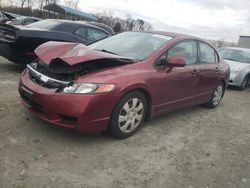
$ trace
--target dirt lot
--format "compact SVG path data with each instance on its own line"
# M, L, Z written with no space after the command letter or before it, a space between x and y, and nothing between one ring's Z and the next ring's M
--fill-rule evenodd
M17 87L19 78L22 68L12 64L0 58L0 177L0 187L115 187L160 187L215 188L229 188L233 187L242 188L250 187L250 88L244 92L233 89L228 90L220 106L213 111L200 106L172 113L159 118L156 118L145 124L144 128L131 138L123 140L114 140L106 134L96 135L84 135L53 126L38 119L29 113L20 103Z

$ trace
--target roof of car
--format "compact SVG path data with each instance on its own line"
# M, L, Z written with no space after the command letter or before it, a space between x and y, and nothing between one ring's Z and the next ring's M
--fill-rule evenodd
M107 31L111 34L114 34L114 32L112 28L107 25L103 23L98 22L94 22L80 21L75 21L78 22L82 22L89 25L93 25L101 28Z
M24 16L19 16L21 17L17 17L17 19L23 19L30 18L38 20L43 20L41 19L36 17Z
M235 47L226 47L223 49L231 49L240 50L248 52L250 52L250 49L249 48Z
M113 34L111 33L107 30L101 27L91 24L87 23L89 22L77 21L68 20L56 19L46 19L48 20L52 20L64 23L69 23L80 26L82 25L86 26L90 26L90 27L102 30L108 34Z
M196 39L203 40L203 39L198 37L186 34L172 32L160 31L134 31L137 32L144 32L148 33L157 34L169 36L174 37L182 37Z

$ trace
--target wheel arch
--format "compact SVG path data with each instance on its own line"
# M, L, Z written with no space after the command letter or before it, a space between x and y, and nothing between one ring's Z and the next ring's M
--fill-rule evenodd
M248 81L250 78L250 72L247 72L246 75L248 77Z
M247 77L248 84L249 84L250 78L250 71L248 72L246 72L245 77ZM248 86L248 85L247 84L247 86Z
M224 97L225 92L227 85L226 81L223 79L219 81L223 84L224 88L223 94L222 97Z
M117 99L117 103L121 100L123 96L127 95L127 94L132 92L137 91L141 92L146 98L147 102L147 110L145 120L147 121L151 119L152 113L152 96L149 90L149 86L148 88L147 85L141 84L139 85L133 85L127 88L120 92L119 99L118 101Z
M152 107L152 97L149 91L144 88L137 88L139 89L135 89L134 91L138 91L144 94L147 100L147 110L145 120L147 121L151 119Z

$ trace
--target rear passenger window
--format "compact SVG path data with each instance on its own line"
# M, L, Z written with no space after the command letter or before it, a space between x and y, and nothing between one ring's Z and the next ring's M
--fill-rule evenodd
M80 28L76 30L75 33L81 37L85 39L87 39L87 28Z
M169 50L168 53L167 57L169 58L174 56L175 57L181 57L185 59L188 65L189 64L193 64L197 63L197 45L195 41L186 41L188 42L183 42L179 44L178 44Z
M104 32L100 30L89 28L88 29L88 39L91 41L97 40L103 38L107 36L108 35Z
M103 31L91 28L80 28L76 30L75 33L81 37L87 40L88 41L93 41L98 40L107 36L108 35L104 32Z
M217 55L216 51L210 46L204 43L200 43L200 63L204 64L211 63L216 63L218 62Z

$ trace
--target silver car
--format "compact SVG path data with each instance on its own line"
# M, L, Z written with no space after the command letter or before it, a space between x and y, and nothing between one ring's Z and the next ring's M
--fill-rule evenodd
M229 47L227 48L223 48L219 50L219 53L225 60L229 65L230 67L230 76L229 85L237 86L238 87L243 90L248 86L250 79L250 49L244 48Z

